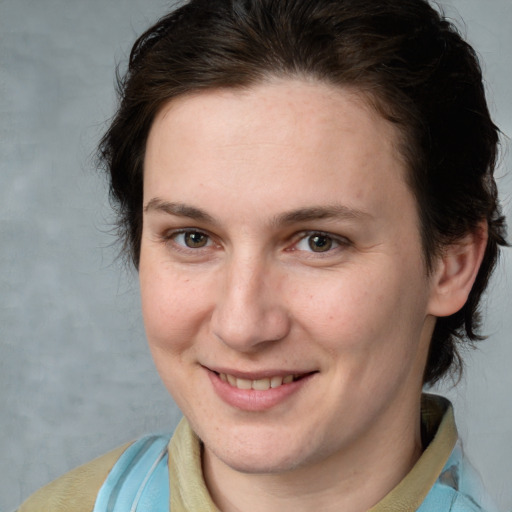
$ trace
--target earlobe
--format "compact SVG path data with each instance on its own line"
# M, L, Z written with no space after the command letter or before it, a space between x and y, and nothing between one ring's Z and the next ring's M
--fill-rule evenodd
M429 305L429 314L439 317L448 316L455 313L461 309L465 303L478 273L486 248L488 236L487 222L481 222L477 228L458 241L445 247L442 254L438 259L436 270L432 277L432 292Z

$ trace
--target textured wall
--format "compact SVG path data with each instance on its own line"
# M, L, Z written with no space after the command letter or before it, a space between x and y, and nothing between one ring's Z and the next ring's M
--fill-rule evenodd
M169 2L155 0L0 0L0 473L0 510L7 512L38 487L72 467L144 432L172 428L180 415L160 383L146 349L140 316L136 279L115 260L114 238L110 232L111 217L102 177L95 171L92 157L94 146L113 110L113 70L116 62L123 64L133 38L169 6ZM504 257L489 297L487 331L493 335L480 351L469 355L467 375L457 388L446 391L456 403L457 417L467 450L503 510L512 508L512 378L510 367L512 360L512 259L509 251ZM482 55L495 119L507 135L512 136L512 102L510 92L512 61L512 3L508 0L456 0L443 2L448 13L458 20L461 15L468 25L462 27ZM512 177L510 173L499 182L507 214L511 218ZM512 169L511 153L503 159L502 169Z

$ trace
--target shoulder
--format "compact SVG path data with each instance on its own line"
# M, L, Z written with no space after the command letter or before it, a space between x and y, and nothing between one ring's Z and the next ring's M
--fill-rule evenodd
M93 510L94 505L97 494L112 468L121 456L133 443L129 443L69 472L42 488L27 499L19 508L18 512L62 512L67 511L80 512L85 511L89 512Z
M123 454L138 442L130 442L67 473L39 490L31 496L19 507L18 512L89 512L93 510L97 495L110 472Z

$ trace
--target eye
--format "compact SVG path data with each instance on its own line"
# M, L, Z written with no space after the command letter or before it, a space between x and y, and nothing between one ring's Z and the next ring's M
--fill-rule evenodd
M303 238L301 238L295 246L295 249L298 250L319 253L324 253L330 251L348 243L344 240L326 233L318 232L311 232L306 234Z
M171 237L175 243L186 248L197 249L209 246L212 243L208 235L200 231L190 230L174 233Z

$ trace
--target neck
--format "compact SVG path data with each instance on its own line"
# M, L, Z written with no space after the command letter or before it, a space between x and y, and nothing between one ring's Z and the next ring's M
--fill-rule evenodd
M390 409L389 417L375 425L360 439L349 447L320 460L282 473L259 474L243 473L228 466L206 449L203 458L203 471L208 488L214 501L222 512L273 512L291 510L295 512L321 510L326 512L344 510L352 512L366 511L377 503L401 481L419 458L422 452L420 426L420 401L415 404L401 404L400 411Z

